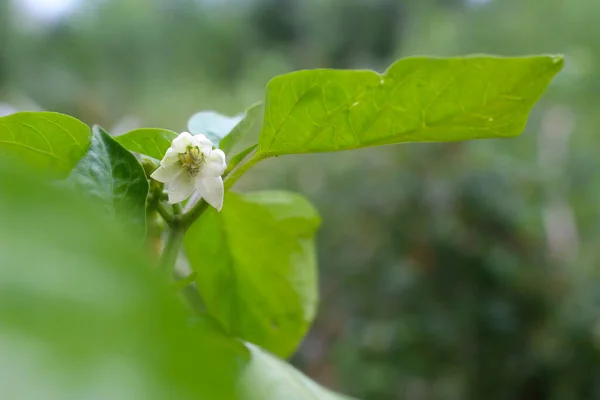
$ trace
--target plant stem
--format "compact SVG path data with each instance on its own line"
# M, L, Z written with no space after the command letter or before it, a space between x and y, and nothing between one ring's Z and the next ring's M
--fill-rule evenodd
M183 229L186 230L193 224L198 217L204 213L208 207L208 203L204 199L200 199L188 212L181 216L181 224Z
M224 174L224 176L226 176L248 157L248 155L255 151L257 149L258 145L253 145L242 151L231 159L230 158L229 163L226 170ZM254 153L251 155L254 156Z
M160 201L156 201L155 207L158 212L168 225L171 226L173 223L173 217L165 208Z
M161 274L170 278L174 269L175 263L176 263L185 234L185 230L181 224L174 220L170 225L167 234L167 238L159 262L159 267Z
M252 167L257 163L267 157L264 154L256 151L248 161L242 164L230 173L226 177L224 184L226 190L230 189L237 181L242 176Z

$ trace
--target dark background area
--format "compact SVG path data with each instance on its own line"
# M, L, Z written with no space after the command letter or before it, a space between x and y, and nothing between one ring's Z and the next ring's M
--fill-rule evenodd
M363 399L384 400L482 399L491 400L600 399L600 290L598 277L600 249L600 182L598 148L600 121L600 57L599 2L595 0L314 0L194 1L190 0L0 1L0 113L41 109L69 113L88 123L99 123L117 133L143 125L185 131L188 118L197 111L211 109L233 116L262 98L267 80L278 74L305 68L369 68L382 71L397 58L412 55L432 55L565 53L567 65L533 112L527 130L521 138L447 144L403 145L333 154L286 157L263 162L244 179L238 189L281 187L301 192L315 203L325 220L318 238L321 304L317 321L292 362L311 377L331 388Z

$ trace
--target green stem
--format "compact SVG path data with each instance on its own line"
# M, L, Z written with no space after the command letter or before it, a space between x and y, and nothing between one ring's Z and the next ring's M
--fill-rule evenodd
M172 207L174 215L180 215L182 210L181 205L179 204L173 204Z
M160 201L156 202L155 207L158 212L168 225L171 226L173 223L173 217L166 209Z
M199 315L206 312L206 308L205 304L196 287L192 286L193 285L189 285L182 289L182 294L187 302L188 306L197 314Z
M201 215L205 212L208 207L208 203L204 200L200 199L188 212L181 216L181 224L184 230L187 230L195 221Z
M225 176L229 175L235 168L247 158L249 154L250 154L257 149L258 145L254 145L247 148L236 155L231 159L230 158L229 163L225 172L224 175ZM254 156L254 154L251 155Z
M251 168L257 163L267 157L264 154L257 151L248 161L242 164L237 168L227 175L224 184L226 191L232 187L237 181L242 176Z
M175 264L177 260L185 234L185 230L181 224L174 221L167 232L167 238L159 262L160 273L170 278L173 272Z

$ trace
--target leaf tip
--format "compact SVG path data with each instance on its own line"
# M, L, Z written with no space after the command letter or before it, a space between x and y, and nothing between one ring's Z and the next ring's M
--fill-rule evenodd
M565 57L563 54L553 54L555 55L550 55L549 57L552 64L557 65L561 70L564 65L564 61Z
M97 124L93 124L91 127L93 133L99 135L104 134L108 134L108 132L99 125Z

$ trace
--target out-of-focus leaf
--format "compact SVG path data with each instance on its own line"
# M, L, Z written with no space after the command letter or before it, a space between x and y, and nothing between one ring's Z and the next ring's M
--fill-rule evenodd
M397 143L412 142L453 141L484 138L519 136L525 125L531 108L563 65L563 56L544 56L509 58L478 56L462 58L439 58L413 57L397 61L382 76L372 71L310 70L295 72L274 78L267 86L264 123L260 138L259 151L267 156L297 153L326 152Z
M69 192L50 188L10 165L8 170L3 164L0 168L0 180L3 186L0 192L0 378L3 398L28 400L133 399L233 399L236 375L249 356L246 349L218 333L208 324L189 324L182 304L146 260L144 250L100 211Z
M86 152L90 142L90 128L82 122L70 116L52 112L20 112L0 118L0 150L5 153L13 155L53 178L62 178L66 176Z
M188 122L188 128L189 132L195 135L199 134L203 134L209 138L217 148L221 140L228 135L237 124L242 120L243 116L237 116L231 117L225 116L214 111L201 111L192 116Z
M227 192L222 212L208 211L190 228L185 239L185 245L192 268L198 273L197 286L210 314L218 320L229 333L261 346L282 357L287 357L296 349L314 318L317 302L316 263L313 236L320 223L320 219L314 207L304 198L296 194L284 192L262 192L239 194Z
M107 215L120 220L142 234L145 232L146 216L145 208L149 187L145 172L135 157L98 126L94 126L93 131L92 143L87 153L73 170L69 178L76 188L84 192L94 199Z
M327 390L310 379L287 363L252 344L246 342L246 347L250 350L251 360L244 369L238 387L238 392L243 400L275 400L286 399L309 400L350 400L350 398Z
M134 152L152 157L159 160L162 159L167 150L170 146L173 139L177 137L176 133L169 130L154 128L143 128L141 129L137 129L121 135L114 137L114 139L127 149Z

